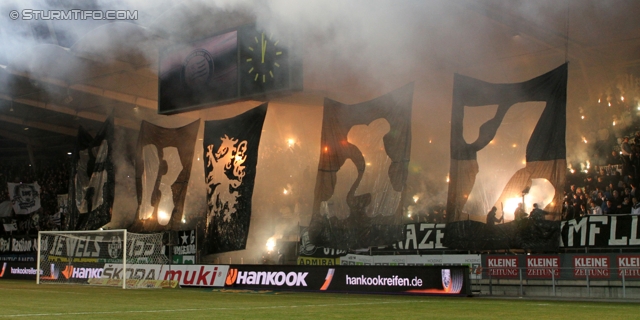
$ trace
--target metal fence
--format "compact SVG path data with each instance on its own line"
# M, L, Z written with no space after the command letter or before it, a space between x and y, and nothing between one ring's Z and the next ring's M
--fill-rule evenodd
M626 268L608 268L609 272L618 273L614 280L612 277L592 276L595 270L602 270L602 268L593 267L571 268L549 268L544 279L533 279L527 276L527 267L511 268L514 272L509 277L495 276L497 270L504 270L504 268L476 268L471 275L471 291L476 295L544 296L549 297L563 296L568 297L607 298L632 298L636 299L640 298L640 278L638 274L638 267ZM580 277L570 278L561 275L570 272L579 273Z

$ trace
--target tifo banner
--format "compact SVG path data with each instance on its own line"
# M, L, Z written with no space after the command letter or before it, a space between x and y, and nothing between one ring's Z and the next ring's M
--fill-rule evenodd
M0 254L9 253L24 253L37 252L37 238L31 238L27 236L14 236L12 237L0 237Z
M196 248L197 243L196 236L196 230L189 230L185 231L180 231L176 232L177 243L172 247L173 253L172 259L174 264L195 264L197 247Z
M24 262L0 262L0 280L5 279L22 279L33 280L35 281L37 273L37 267L35 262L30 263Z
M620 247L640 247L640 236L638 223L639 217L632 215L602 215L598 216L589 216L560 222L555 232L543 234L541 229L536 229L542 234L521 234L527 230L535 230L537 222L529 219L518 223L511 223L493 226L500 233L488 239L481 235L469 237L466 242L478 241L476 243L470 243L470 247L479 247L490 248L495 245L492 239L501 239L505 242L497 247L509 246L510 242L529 237L554 237L559 243L561 248L572 248L595 247L601 248ZM417 252L424 252L448 250L455 251L444 245L442 239L452 231L446 224L420 223L404 224L405 234L404 239L389 245L370 248L365 251L378 255L382 253L391 251L407 255ZM347 251L327 248L318 247L311 243L305 233L305 227L301 227L301 239L299 256L326 258L334 258L346 255ZM470 221L458 226L463 227L469 223L477 224L480 222ZM512 233L514 238L510 239L505 237L508 233ZM524 226L521 230L516 229L517 225Z
M620 280L624 277L628 279L640 279L640 254L594 253L596 254L567 254L545 255L482 255L482 266L488 278L534 279L554 279L569 280L580 279L584 280L588 278L592 280Z
M45 253L48 257L48 261L55 262L87 262L114 263L122 261L123 239L120 234L105 233L91 235L79 234L71 236L67 235L52 235L42 236L41 241L41 248L47 248ZM127 260L131 263L138 261L157 261L158 257L162 257L166 260L164 253L164 247L161 243L159 238L153 237L157 235L149 235L146 237L137 237L135 238L131 236L127 238Z
M9 194L14 212L19 215L32 213L41 208L40 193L40 185L36 182L34 183L8 183Z
M522 198L532 190L536 182L554 189L553 195L548 203L540 203L540 212L530 219L544 220L547 213L554 220L560 218L566 167L566 147L565 143L566 113L567 63L554 70L526 82L509 84L494 84L456 74L454 78L453 103L451 121L451 152L450 179L447 206L448 233L443 240L449 248L469 249L469 238L474 237L488 240L483 243L490 249L498 248L502 243L510 243L500 249L521 248L536 248L553 250L558 248L557 237L540 237L520 238L515 241L507 241L503 238L493 236L505 232L485 227L484 223L473 224L474 220L487 220L485 213L491 210L491 206L502 209L503 216L512 214L513 208L507 208L506 213L503 205ZM471 197L478 176L484 168L479 167L478 152L491 144L509 111L525 113L525 109L511 108L516 104L530 101L539 101L545 103L544 109L526 145L524 167L515 172L497 198L491 197L496 202L479 204L480 199L491 195ZM477 138L471 144L465 140L464 129L465 113L471 111L464 108L477 110L488 106L497 106L494 116L480 126ZM514 236L507 234L507 238L524 236L534 233L543 235L556 232L557 227L553 224L539 223L532 229L527 226L515 226L511 228L531 229ZM519 220L523 217L518 210L511 219ZM481 250L486 248L476 245L472 250ZM494 219L485 226L492 227Z
M151 264L127 265L126 270L123 270L123 264L105 264L101 278L105 279L120 280L126 275L126 279L147 280L177 280L180 286L219 287L225 286L225 280L229 269L229 265L163 265Z
M308 227L304 226L300 226L300 242L298 255L301 257L331 258L336 258L347 254L347 250L337 249L331 248L319 247L313 244L309 238Z
M414 84L410 84L370 101L352 105L348 105L325 98L322 124L320 157L316 182L312 217L309 227L309 234L312 244L339 249L360 248L387 244L400 240L402 235L402 200L404 196L411 145L411 112Z
M107 119L94 138L83 127L79 127L76 147L71 162L71 176L69 186L69 204L68 213L64 219L63 230L95 230L110 222L115 189L115 173L112 159L114 122L112 113Z
M638 225L639 216L635 215L592 215L561 222L561 241L560 246L566 248L593 247L617 247L640 246L640 237Z
M180 225L183 215L184 204L191 171L196 138L201 122L198 120L183 127L173 129L160 127L145 121L141 125L136 152L136 184L138 204L136 220L129 230L133 232L154 232L176 228Z
M391 245L391 248L395 250L409 250L413 251L418 250L441 249L446 249L442 243L442 238L444 237L446 224L423 223L405 224L405 239ZM388 250L388 247L382 247L381 250ZM372 249L373 252L378 250Z
M225 287L243 289L266 290L320 291L333 292L390 293L449 295L470 295L468 272L468 267L461 266L431 267L426 266L416 267L407 266L399 267L388 266L382 267L370 266L366 267L350 266L300 266L273 265L231 265L225 283Z
M264 121L267 111L267 102L253 109L232 118L218 120L206 121L203 140L205 167L205 179L207 186L207 199L208 209L206 221L205 242L204 249L207 254L211 254L245 249L248 235L251 216L251 207L258 157L258 149Z

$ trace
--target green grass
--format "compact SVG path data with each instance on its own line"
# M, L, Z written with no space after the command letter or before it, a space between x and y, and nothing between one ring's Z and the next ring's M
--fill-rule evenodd
M124 290L116 288L73 285L38 285L30 281L1 280L0 285L0 318L27 319L199 319L316 319L333 318L356 319L499 319L634 319L640 317L640 307L638 303L587 302L572 301L549 301L518 299L454 298L414 296L309 293L276 293L226 292L208 289L144 289Z

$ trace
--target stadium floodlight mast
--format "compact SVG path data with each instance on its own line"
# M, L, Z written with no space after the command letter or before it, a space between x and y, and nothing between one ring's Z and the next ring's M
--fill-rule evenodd
M98 270L100 262L112 261L122 263L122 288L126 290L127 282L127 255L128 251L127 244L127 229L114 229L112 230L77 231L42 231L38 232L36 284L40 284L42 279L49 283L58 283L65 282L60 275L67 279L68 283L73 283L74 267L72 263L76 260L84 266L91 265L92 262L85 262L95 260L95 268L84 268L92 270ZM66 261L67 265L65 270L56 269L53 261L62 262ZM79 284L84 282L78 280ZM44 263L47 268L43 268ZM134 236L138 234L130 234Z

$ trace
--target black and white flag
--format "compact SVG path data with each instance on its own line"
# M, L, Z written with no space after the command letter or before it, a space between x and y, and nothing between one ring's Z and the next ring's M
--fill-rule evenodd
M139 232L153 232L165 230L170 230L179 224L183 216L183 211L187 188L189 183L196 139L200 124L200 119L180 128L163 128L145 121L142 122L136 152L136 182L138 205L136 220L129 230Z
M8 183L9 194L15 214L29 214L34 212L41 208L40 195L40 187L37 182L35 183Z
M413 95L413 84L408 84L400 88L372 100L351 105L328 99L324 103L320 156L314 196L313 211L309 227L309 239L314 245L345 250L385 245L402 239L402 208L411 148L411 115Z
M245 249L248 235L251 216L251 207L258 155L258 149L263 125L267 110L267 102L258 107L232 118L205 122L205 128L203 145L205 158L205 180L208 186L207 193L208 212L206 221L205 252L209 254L239 250Z
M65 218L63 229L68 230L95 230L110 222L115 189L115 179L114 166L112 161L114 121L112 114L107 119L94 138L83 127L79 127L76 148L72 158L69 188L69 203L68 214Z

